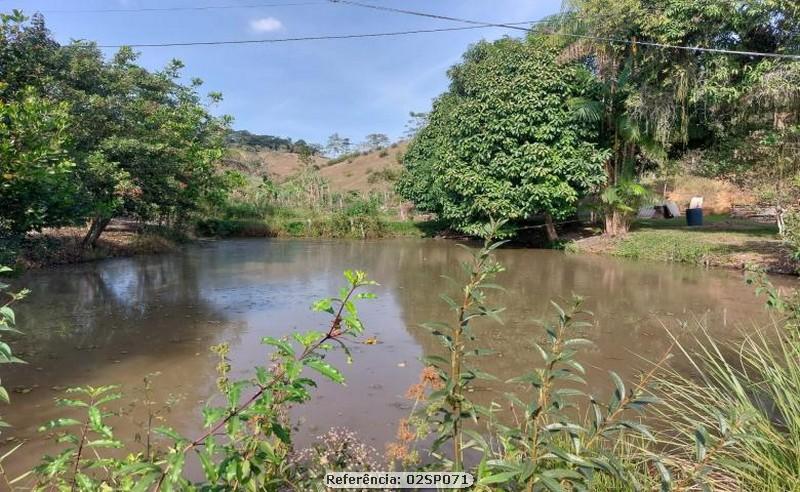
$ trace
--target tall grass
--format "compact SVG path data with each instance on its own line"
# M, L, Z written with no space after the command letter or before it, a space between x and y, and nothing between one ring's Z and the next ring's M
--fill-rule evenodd
M762 328L755 329L738 342L714 340L701 326L700 334L691 343L697 347L690 350L686 343L678 343L677 347L690 365L691 371L687 372L671 369L662 374L659 383L660 395L664 405L657 409L666 429L662 436L662 444L671 451L667 458L677 465L693 460L695 464L684 467L678 482L700 475L712 490L760 490L777 491L800 490L800 339L797 332L782 318Z

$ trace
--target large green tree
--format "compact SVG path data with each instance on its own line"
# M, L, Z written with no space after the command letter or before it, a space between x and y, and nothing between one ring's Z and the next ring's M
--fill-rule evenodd
M202 82L195 78L189 85L179 83L182 64L176 59L161 71L149 71L136 64L136 53L125 47L108 61L93 43L77 42L62 46L53 40L41 16L36 15L28 21L19 13L2 16L0 35L0 101L15 101L31 90L69 113L69 144L63 148L73 166L68 176L62 172L58 180L63 186L70 182L76 187L68 202L51 201L49 211L43 217L54 217L55 205L70 205L71 221L76 223L91 222L84 243L88 247L94 244L112 217L119 215L133 216L145 220L180 224L208 198L219 193L225 182L213 166L222 154L229 119L214 117L197 92ZM46 180L30 181L29 189L45 194L49 185ZM30 228L64 225L62 220L42 220ZM211 103L220 100L219 94L209 94ZM0 214L12 213L0 202Z
M581 120L569 104L570 99L586 95L592 88L591 76L585 68L577 64L558 64L559 48L544 37L534 36L524 40L507 38L494 42L480 42L465 53L463 62L450 70L451 88L436 100L427 124L412 141L404 158L406 172L398 184L398 191L405 198L413 201L418 209L437 214L456 228L467 233L476 233L490 218L507 219L517 224L541 215L547 219L549 237L556 238L552 219L562 219L575 212L577 203L589 190L603 182L605 154L592 143L596 136L593 123Z

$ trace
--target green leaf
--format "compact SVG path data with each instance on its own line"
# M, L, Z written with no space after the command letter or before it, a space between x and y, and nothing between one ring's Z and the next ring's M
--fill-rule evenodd
M98 440L88 441L86 445L90 447L105 448L122 448L123 445L120 441L112 439L100 439Z
M656 440L649 430L646 426L640 423L626 420L619 422L619 425L628 428L637 432L652 442Z
M79 421L71 418L58 418L48 422L44 425L39 427L39 432L44 432L49 431L55 429L73 426L79 426L83 424Z
M558 481L543 475L539 477L542 484L546 489L552 492L563 492L563 489Z
M324 298L326 299L322 299L315 301L312 305L312 310L316 312L326 312L334 315L334 310L332 306L332 299L328 298Z
M15 325L15 314L13 310L8 306L0 306L0 318L4 318L8 321L11 326Z
M151 473L146 475L138 477L136 483L131 492L147 492L160 476L160 473Z
M289 431L284 427L277 422L273 422L271 427L276 436L285 444L291 444L291 436Z
M431 356L425 356L422 358L422 362L427 365L431 365L439 367L444 366L449 366L450 362L439 356L433 355Z
M706 450L708 443L709 437L707 432L703 426L699 426L694 432L694 436L696 448L696 461L700 462L705 458L706 454Z
M616 389L616 395L619 400L624 399L626 395L625 391L625 387L623 381L617 373L613 371L608 371L615 385Z
M262 338L262 344L270 345L275 347L279 349L282 354L290 356L295 356L295 352L292 346L285 340L267 336Z
M672 478L670 472L660 460L654 460L654 464L658 470L661 480L661 488L662 492L670 492L672 485Z
M316 331L310 331L304 334L296 333L293 334L293 338L306 348L311 346L325 336L323 333ZM288 355L295 355L293 354L287 354ZM282 350L286 350L283 347Z
M154 432L160 435L162 435L171 439L177 443L185 441L185 439L173 429L169 427L164 426L160 426L153 429Z
M303 361L304 365L313 369L330 380L340 384L344 384L345 379L339 370L330 365L330 364L319 359L308 359Z
M490 475L479 480L477 485L485 485L505 483L513 481L516 476L519 475L520 471L509 471L496 474Z

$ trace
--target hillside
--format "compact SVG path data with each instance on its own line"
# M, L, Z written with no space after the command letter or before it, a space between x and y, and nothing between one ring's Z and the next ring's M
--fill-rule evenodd
M359 192L386 191L391 189L390 177L398 173L401 168L397 156L406 150L407 142L401 142L389 148L351 157L340 162L336 162L321 156L314 156L314 163L320 170L320 174L329 181L333 191L355 191ZM253 176L268 176L276 181L280 182L301 170L303 165L298 153L276 151L249 147L234 146L229 148L228 153L224 161L225 166Z
M282 181L302 168L299 154L288 152L246 147L233 146L228 148L228 153L222 162L227 167L254 176L268 176L278 181ZM314 156L314 164L320 167L327 165L328 159L321 156Z
M360 192L377 191L388 191L392 185L388 177L392 174L396 174L402 169L398 161L398 155L404 153L407 147L407 142L401 142L395 146L380 151L376 151L321 168L320 172L330 183L332 189L339 191L356 191Z

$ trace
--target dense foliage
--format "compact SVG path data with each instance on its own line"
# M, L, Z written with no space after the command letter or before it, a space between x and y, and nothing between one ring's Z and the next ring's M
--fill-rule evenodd
M82 42L62 46L53 40L40 15L28 21L17 12L3 16L0 31L0 129L2 140L0 168L0 234L18 234L47 227L93 222L84 242L92 246L113 216L122 215L179 225L206 200L218 199L225 189L213 165L221 156L228 119L211 116L197 92L202 81L194 78L189 86L179 83L181 62L175 60L162 70L153 73L135 64L136 54L125 47L108 61L94 44ZM221 95L211 93L210 102L218 101Z
M493 43L481 42L465 53L463 63L452 68L449 74L451 82L449 91L438 98L425 126L411 143L404 159L407 172L397 184L400 194L415 203L420 210L434 212L460 230L474 234L491 216L520 222L540 214L562 219L573 213L581 196L604 181L602 169L605 153L592 143L596 135L590 124L580 121L567 104L568 98L583 96L593 88L589 72L576 64L561 65L556 62L559 51L543 38L534 37L527 40L503 39Z
M791 55L800 52L800 13L797 2L781 0L716 0L701 2L686 0L653 1L647 0L572 0L559 30L572 40L563 53L564 60L580 60L591 66L603 89L592 105L587 106L601 126L601 144L613 151L607 164L608 186L616 186L619 181L636 179L641 173L674 161L680 163L689 150L694 157L685 171L725 178L759 192L763 202L777 206L777 222L782 231L782 211L798 206L798 197L791 183L800 160L797 132L800 112L799 65L796 60L682 49L659 48L633 42ZM606 224L610 233L625 232L615 215ZM621 40L615 44L605 41L610 38Z
M74 197L79 185L72 177L76 166L67 151L69 114L65 105L51 102L36 95L34 91L28 90L16 101L0 101L0 185L3 212L0 216L0 230L21 233L46 226L68 225L74 221Z
M417 133L406 159L408 174L401 184L401 192L421 210L433 211L462 230L470 230L490 215L517 221L533 214L567 214L574 206L574 197L586 191L618 197L631 196L634 200L601 207L607 233L614 235L627 232L629 209L635 212L641 200L627 192L643 173L681 171L730 180L755 192L760 201L775 208L779 230L785 233L784 214L798 206L800 199L796 184L800 163L800 65L796 60L728 53L657 47L652 44L793 55L800 53L800 20L797 1L715 0L705 2L633 0L576 0L566 3L564 12L540 24L526 43L507 40L480 44L466 53L464 63L451 71L451 89L437 100L423 131ZM531 165L531 143L548 142L536 130L575 124L545 110L543 91L553 90L554 103L567 103L576 119L587 126L566 147L597 149L591 160L579 152L567 152L562 142L557 158L544 154L534 154L535 165ZM554 179L535 189L525 187L520 169L529 170L537 165L554 171ZM576 63L583 68L578 84L565 77L569 89L549 84L556 73L573 71ZM531 59L539 58L547 66L526 72L535 62L526 59L504 70L498 60L512 60L527 48ZM583 167L563 169L558 167L560 158L583 159ZM586 181L597 170L596 158L604 162L602 177ZM534 46L551 45L559 56L553 57ZM548 198L566 191L566 199L559 202ZM558 188L568 183L576 192ZM513 195L519 189L527 201Z

